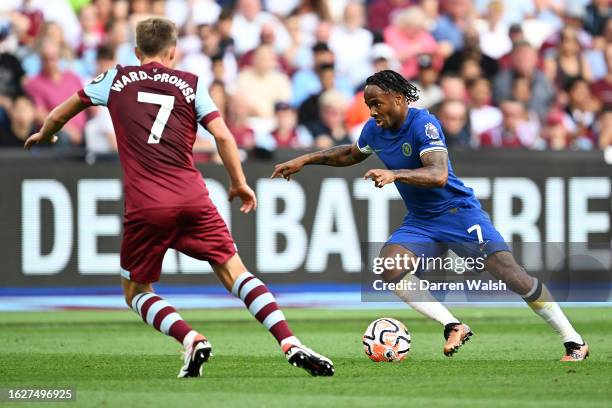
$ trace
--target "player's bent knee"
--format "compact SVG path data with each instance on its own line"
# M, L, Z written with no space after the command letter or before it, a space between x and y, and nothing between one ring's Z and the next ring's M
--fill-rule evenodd
M396 283L400 281L409 271L408 270L392 269L387 269L383 272L382 276L384 281L388 283Z
M147 292L153 292L153 287L149 284L141 284L127 280L127 279L122 278L122 286L124 294L124 299L127 305L131 308L133 298L140 293Z
M237 252L228 260L222 264L216 264L212 265L213 270L218 278L222 283L227 290L230 291L234 284L237 278L245 272L248 272L240 257Z

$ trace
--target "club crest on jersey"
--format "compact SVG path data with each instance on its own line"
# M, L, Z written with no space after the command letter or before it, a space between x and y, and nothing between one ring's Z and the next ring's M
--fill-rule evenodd
M439 137L439 132L435 125L430 122L425 125L425 135L431 139L438 139Z
M94 84L96 84L100 82L106 77L107 73L108 72L105 72L100 74L95 78L93 79L91 83Z
M411 156L412 152L412 145L411 147L410 143L407 142L402 145L402 151L403 155L407 157Z

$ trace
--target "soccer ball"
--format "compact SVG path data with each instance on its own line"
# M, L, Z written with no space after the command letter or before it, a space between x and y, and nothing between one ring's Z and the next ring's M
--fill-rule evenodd
M410 335L405 325L396 319L388 318L379 318L371 323L366 330L363 336L363 341L365 354L372 360L376 362L389 362L402 361L409 352L411 344Z

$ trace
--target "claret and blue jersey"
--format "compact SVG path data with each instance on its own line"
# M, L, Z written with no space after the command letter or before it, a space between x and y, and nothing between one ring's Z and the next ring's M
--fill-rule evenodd
M429 255L434 255L430 243L477 243L456 250L461 256L474 255L474 251L488 254L500 250L508 250L503 238L493 226L489 217L482 209L471 188L467 187L454 173L449 159L448 166L448 177L446 185L440 188L424 188L400 182L394 182L409 212L402 225L393 233L388 242L400 244L415 252L422 252L425 244ZM425 109L410 108L403 124L399 130L391 130L378 127L373 119L368 121L356 143L360 151L365 154L376 153L387 168L392 170L407 169L415 169L423 167L421 157L426 154L438 151L443 152L447 151L444 135L437 119Z

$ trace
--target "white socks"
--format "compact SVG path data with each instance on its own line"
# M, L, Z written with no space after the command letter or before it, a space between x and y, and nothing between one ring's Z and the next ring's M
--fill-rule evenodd
M563 342L573 342L579 344L584 344L583 340L573 327L557 303L553 299L547 288L538 279L534 278L534 286L523 298L532 310L546 321L559 335Z
M426 290L404 290L397 289L393 292L412 308L425 316L440 323L445 326L450 323L459 323L460 321L456 318L440 303ZM419 285L420 280L416 275L408 274L401 280L414 283L418 289Z

